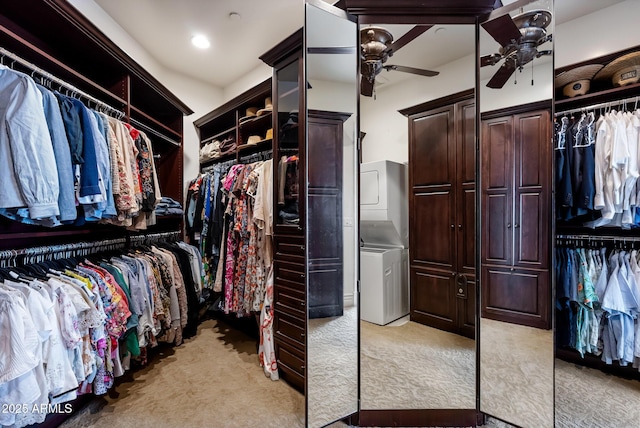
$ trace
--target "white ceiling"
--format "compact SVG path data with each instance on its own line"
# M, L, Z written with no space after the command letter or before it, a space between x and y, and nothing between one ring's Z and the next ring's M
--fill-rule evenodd
M108 14L160 63L170 69L222 88L226 87L261 64L258 57L302 26L303 22L303 0L94 0ZM446 30L437 32L438 25L425 33L390 58L387 64L397 64L437 70L437 67L473 52L473 28L461 26L447 26ZM556 25L625 0L555 0ZM199 50L191 45L190 38L197 33L206 34L213 44L209 50ZM396 39L413 27L406 25L385 25ZM383 74L382 79L403 79L406 73L393 72ZM241 14L241 19L233 20L228 17L232 11ZM506 4L516 0L502 0Z

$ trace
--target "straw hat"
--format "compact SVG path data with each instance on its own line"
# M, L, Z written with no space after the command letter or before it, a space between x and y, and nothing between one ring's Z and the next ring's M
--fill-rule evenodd
M271 97L267 97L265 100L265 108L261 109L257 111L257 116L260 116L268 112L270 112L273 110L272 101Z
M245 110L245 116L239 119L240 123L241 123L252 118L256 117L256 116L258 109L257 107L250 107Z
M564 96L573 97L586 94L590 88L590 83L595 74L603 68L603 65L599 64L591 64L579 67L564 72L555 77L555 88L562 88Z
M247 145L253 145L258 144L261 140L261 136L257 135L250 135L247 141Z
M640 52L633 52L617 58L605 66L595 77L595 79L611 79L614 86L624 86L630 84L640 82Z

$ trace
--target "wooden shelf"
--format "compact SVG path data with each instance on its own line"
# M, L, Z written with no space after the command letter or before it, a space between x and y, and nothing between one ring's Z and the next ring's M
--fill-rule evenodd
M226 136L233 133L235 138L236 127L234 126L218 133L201 141L200 144L202 146L209 142L219 138L219 137Z
M556 112L562 112L563 110L567 110L584 107L587 108L591 105L607 102L611 102L613 103L617 100L636 96L640 96L640 83L604 90L583 95L572 98L557 100L555 103L555 108Z
M263 140L258 143L249 145L250 144L245 144L238 146L237 152L241 155L245 155L251 153L263 151L268 149L270 150L272 149L273 139L266 139L268 140Z

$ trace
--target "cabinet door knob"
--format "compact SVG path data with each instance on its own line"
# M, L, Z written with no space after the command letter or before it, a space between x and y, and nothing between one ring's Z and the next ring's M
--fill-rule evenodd
M511 227L511 223L507 223L507 228L510 229Z
M452 229L456 227L455 226L454 224L450 224L452 225L450 226Z
M519 228L520 225L517 223L515 224L514 225L515 228Z
M462 224L459 224L458 227L458 229L462 229Z

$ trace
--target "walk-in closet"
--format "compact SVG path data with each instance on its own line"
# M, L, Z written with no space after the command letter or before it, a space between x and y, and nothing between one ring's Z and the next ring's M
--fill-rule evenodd
M622 428L639 426L640 405L640 36L636 30L640 4L637 0L271 0L158 2L150 0L24 0L0 2L0 426L5 427L355 427L378 426Z

